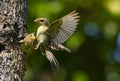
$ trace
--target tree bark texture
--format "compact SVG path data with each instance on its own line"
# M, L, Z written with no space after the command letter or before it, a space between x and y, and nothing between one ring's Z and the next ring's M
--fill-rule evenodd
M0 81L23 81L23 77L26 69L25 66L25 56L20 49L20 47L18 43L20 39L20 37L24 36L26 34L27 22L27 0L0 0Z

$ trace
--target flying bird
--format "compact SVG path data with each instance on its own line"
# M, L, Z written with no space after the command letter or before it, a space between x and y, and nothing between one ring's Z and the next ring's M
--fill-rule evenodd
M58 67L59 67L59 64L57 60L50 50L50 49L57 50L64 50L68 52L70 52L70 50L61 44L64 43L74 32L75 31L80 19L79 13L75 11L72 12L65 16L52 22L53 23L49 23L47 19L45 18L38 18L33 21L37 23L41 25L38 27L36 35L38 43L37 44L35 48L36 50L40 48L40 49L42 53L43 54L44 54L53 66Z

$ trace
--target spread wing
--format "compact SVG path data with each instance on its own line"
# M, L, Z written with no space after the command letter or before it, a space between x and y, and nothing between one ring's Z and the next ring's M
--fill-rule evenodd
M56 20L50 24L48 31L50 35L50 39L52 43L56 43L59 44L65 42L74 32L77 26L80 19L79 20L80 17L76 11L74 11L65 16L57 20Z

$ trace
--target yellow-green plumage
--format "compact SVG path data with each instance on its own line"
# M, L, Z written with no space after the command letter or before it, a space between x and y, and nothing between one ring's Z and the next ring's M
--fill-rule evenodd
M36 36L37 36L38 43L35 49L36 49L40 48L44 53L48 60L53 64L55 65L53 66L57 66L59 65L56 59L52 53L51 51L50 53L50 49L57 50L65 50L69 52L70 52L70 50L62 45L62 43L64 43L74 32L77 26L79 21L79 17L80 17L76 11L74 11L65 16L52 22L50 25L48 21L46 18L40 18L33 20L36 22L42 25L38 27Z
M38 27L36 36L39 38L36 40L40 41L44 41L48 39L47 38L46 32L48 28L44 25L42 25Z

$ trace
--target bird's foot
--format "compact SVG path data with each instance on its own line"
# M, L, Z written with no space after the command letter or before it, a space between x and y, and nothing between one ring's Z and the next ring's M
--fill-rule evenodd
M41 43L40 41L34 49L36 50L40 48L41 44Z
M72 51L68 48L67 48L61 44L59 44L58 47L58 49L64 50L70 53Z

